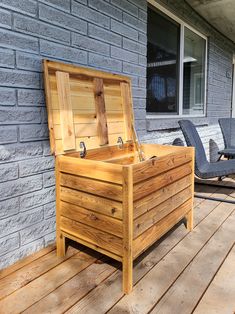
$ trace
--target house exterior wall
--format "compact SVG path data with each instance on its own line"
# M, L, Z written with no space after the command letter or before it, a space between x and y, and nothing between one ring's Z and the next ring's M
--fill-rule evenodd
M146 120L146 96L147 0L26 0L16 1L0 0L0 171L0 268L5 267L19 259L53 242L55 238L55 204L54 159L50 154L42 72L42 59L47 58L129 75L132 79L136 129L141 140L147 142L170 143L177 137L183 138L179 130L174 130L177 126L177 120ZM200 126L199 130L207 149L210 137L216 140L222 146L222 137L216 124L218 117L229 116L231 96L231 80L228 76L231 71L233 46L230 42L214 30L183 1L168 1L160 2L178 16L202 32L209 36L208 67L208 89L207 96L208 108L207 117L194 120Z

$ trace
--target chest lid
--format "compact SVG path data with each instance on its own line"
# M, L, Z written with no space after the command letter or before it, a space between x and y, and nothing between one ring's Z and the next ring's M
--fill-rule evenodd
M88 68L79 67L47 60L44 60L44 69L46 98L50 136L51 151L56 155L63 154L67 152L74 152L81 151L83 147L82 141L88 150L110 145L111 146L116 145L120 136L125 144L125 142L135 141L135 132L133 124L133 115L130 78L124 76L103 72Z

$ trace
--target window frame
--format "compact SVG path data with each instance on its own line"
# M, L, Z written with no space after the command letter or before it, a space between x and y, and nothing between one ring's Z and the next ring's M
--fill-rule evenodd
M179 80L178 89L179 87L178 95L179 113L175 115L162 114L160 115L156 113L152 113L148 112L146 107L146 119L161 119L166 118L164 119L173 118L193 118L206 117L207 107L206 98L207 100L207 79L208 73L207 75L208 41L208 37L197 30L179 18L167 9L158 3L154 0L148 0L148 4L150 8L154 7L175 21L180 25L180 44L179 67ZM183 84L184 83L183 76L183 69L184 63L183 65L184 51L184 33L185 27L199 36L205 40L205 75L204 98L204 110L202 114L192 115L183 115Z

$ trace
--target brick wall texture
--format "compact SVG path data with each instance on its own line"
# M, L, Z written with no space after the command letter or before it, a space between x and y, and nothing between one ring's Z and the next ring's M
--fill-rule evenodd
M147 0L0 0L0 170L0 268L4 268L19 259L53 242L55 238L55 200L54 157L50 155L48 138L47 117L44 97L42 67L42 59L47 58L129 75L132 79L136 128L141 139L145 141L171 143L175 137L182 137L179 131L166 130L156 131L152 127L151 132L147 132L146 107L146 60ZM184 1L168 1L160 2L174 13L208 36L208 70L207 117L202 124L212 124L212 126L199 128L207 149L210 139L215 137L222 146L222 138L218 128L213 126L219 117L229 116L231 97L231 78L226 74L231 73L232 63L233 45L196 14Z

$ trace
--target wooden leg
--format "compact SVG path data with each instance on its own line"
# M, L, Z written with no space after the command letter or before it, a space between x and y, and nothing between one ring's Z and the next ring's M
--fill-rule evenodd
M123 274L123 292L126 294L132 293L131 292L133 288L133 263L132 258L131 258L127 256L123 258L123 270L122 268Z
M56 243L57 247L57 256L60 257L64 257L65 255L65 238L62 234L58 234L57 237Z
M186 226L189 231L191 231L193 230L193 210L191 210L186 216L186 221L187 219Z

